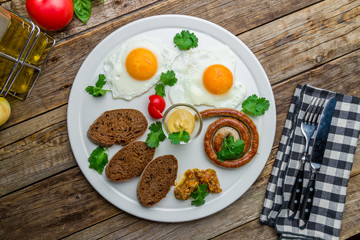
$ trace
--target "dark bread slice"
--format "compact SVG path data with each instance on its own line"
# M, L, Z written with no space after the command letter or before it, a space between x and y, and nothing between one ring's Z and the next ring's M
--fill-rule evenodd
M154 205L164 198L165 198L170 189L174 184L177 176L178 162L176 158L172 155L165 155L156 158L149 163L146 167L141 175L137 190L137 194L139 202L145 207L149 207Z
M125 145L137 139L144 134L147 129L148 124L146 119L144 115L139 111L134 109L117 109L104 112L101 116L99 116L89 128L87 134L89 139L95 144L99 146L106 147L110 147L116 143L123 145Z
M117 182L124 181L128 180L141 174L148 163L153 159L155 152L155 148L148 147L146 143L141 141L137 141L129 144L124 147L117 152L111 159L106 167L106 176L110 179Z

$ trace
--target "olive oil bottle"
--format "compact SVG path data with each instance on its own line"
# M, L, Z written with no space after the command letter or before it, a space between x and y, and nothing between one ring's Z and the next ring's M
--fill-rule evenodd
M40 71L42 65L46 58L45 50L55 41L46 34L40 31L40 28L31 22L5 9L0 6L0 96L8 93L18 98L23 99L27 94Z

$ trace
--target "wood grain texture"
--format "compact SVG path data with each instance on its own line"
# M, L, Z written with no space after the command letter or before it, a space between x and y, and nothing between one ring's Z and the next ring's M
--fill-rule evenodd
M47 32L52 36L59 42L65 41L68 37L79 33L85 30L91 29L108 21L140 9L147 6L160 0L139 0L135 1L115 0L105 0L103 4L101 0L97 0L92 2L91 15L86 25L74 15L72 20L69 25L62 29L58 31L54 32ZM16 13L26 18L31 19L26 9L26 0L13 0L10 2L2 4L7 8Z
M260 16L266 16L260 21L253 21L249 27L255 27L280 17L316 1L309 1L305 4L298 0L288 1L281 1L283 5L276 4L277 0L267 1L263 1L259 4L249 4L255 8L250 10L246 4L252 1L236 1L236 12L232 0L223 2L213 1L188 1L187 5L179 1L171 1L158 4L131 15L127 15L120 19L112 21L95 29L90 32L85 33L63 43L56 45L45 68L29 98L22 102L11 98L8 98L12 107L12 117L0 130L30 118L67 103L69 94L73 81L80 66L92 49L102 40L113 31L126 24L133 21L144 17L168 13L189 14L211 20L213 16L221 15L226 16L214 22L224 27L229 30L233 29L237 29L237 23L251 19L258 19L258 11L262 13ZM246 30L245 26L241 31L232 31L236 34ZM269 8L269 3L273 6ZM224 4L230 2L232 4ZM209 10L203 11L208 8Z
M93 15L86 26L76 19L65 29L53 34L59 41L30 98L22 102L8 97L13 111L10 121L0 128L0 235L2 239L100 239L200 239L278 239L273 229L258 222L267 185L276 154L282 130L293 93L297 84L309 83L314 86L360 97L360 0L332 0L320 1L278 0L256 1L252 0L192 1L165 0L161 1L150 0L138 1L105 0L105 4L94 0ZM140 219L126 213L110 204L91 187L77 166L70 147L66 125L66 112L68 97L74 78L80 66L92 49L111 32L132 21L154 15L175 13L200 17L216 23L238 36L256 55L266 71L272 84L277 107L277 127L273 149L265 167L253 186L239 199L222 211L200 220L182 223L159 223ZM360 141L358 145L351 174L342 225L340 239L346 239L360 232L360 169ZM0 0L1 5L26 15L24 0Z
M295 0L267 0L260 3L255 1L250 0L236 1L230 0L214 1L216 0L206 1L192 1L188 0L184 1L172 0L163 1L155 0L125 1L123 0L106 0L103 5L100 1L92 1L92 13L87 25L84 24L74 15L72 22L65 28L57 32L49 33L57 40L62 41L80 33L88 30L115 19L122 17L126 14L132 14L133 20L145 17L163 14L182 14L194 16L210 20L224 27L229 26L227 29L236 34L260 25L320 1L321 0L309 0L305 1ZM25 17L29 17L25 5L25 0L11 0L6 7L15 12ZM253 14L259 12L262 14Z
M3 130L4 136L9 136L9 140L5 139L0 140L0 145L7 146L0 149L0 162L6 167L0 168L0 185L3 186L0 190L1 195L14 191L19 188L26 186L43 178L64 170L76 165L68 140L65 118L66 118L66 107L64 106L22 123L10 128ZM284 126L285 120L296 85L311 82L314 86L326 89L332 91L336 91L356 96L360 96L360 87L353 87L357 86L360 69L356 67L360 64L360 49L354 52L331 62L317 67L309 71L275 85L273 89L275 97L277 113L277 126ZM278 146L282 132L282 127L277 127L275 137L274 146ZM354 165L353 171L360 171L360 166ZM334 83L333 79L338 79L341 85ZM269 159L273 159L276 153L273 153ZM360 154L356 154L356 158L360 158ZM23 157L30 155L30 158ZM22 179L17 177L22 175ZM17 139L19 141L11 142Z

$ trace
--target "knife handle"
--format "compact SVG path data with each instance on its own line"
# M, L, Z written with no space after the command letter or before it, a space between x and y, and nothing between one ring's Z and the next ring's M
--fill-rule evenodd
M304 194L304 198L300 209L299 221L299 225L300 229L304 229L309 219L311 210L313 205L313 199L315 191L315 185L316 171L313 171L311 174L307 187Z
M296 179L294 185L292 189L291 196L289 201L288 210L288 215L289 219L293 220L298 210L300 205L300 201L302 193L303 182L304 174L304 167L305 165L302 161L301 165L302 165L297 174Z

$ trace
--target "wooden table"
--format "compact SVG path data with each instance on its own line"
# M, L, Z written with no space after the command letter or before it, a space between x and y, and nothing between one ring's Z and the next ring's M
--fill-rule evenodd
M143 0L139 1L105 0L104 4L99 1L93 1L92 15L86 26L76 18L63 30L51 34L58 40L44 71L30 97L23 102L7 96L12 108L11 119L0 128L0 239L49 239L66 238L93 239L97 238L112 239L118 238L139 239L277 239L274 229L259 223L259 219L267 184L278 147L281 133L293 93L297 84L306 84L360 97L360 0L301 1L297 0L229 0L217 1ZM252 187L240 198L224 210L203 219L181 223L161 223L144 220L128 214L112 205L95 191L83 175L75 161L69 142L66 117L69 93L76 74L84 60L93 48L110 33L122 26L135 20L159 14L183 14L199 17L213 22L227 29L244 42L258 58L269 77L276 101L277 117L276 135L271 154L264 169ZM340 237L345 239L360 233L360 154L358 146L350 178ZM26 17L25 0L0 0L0 4Z

